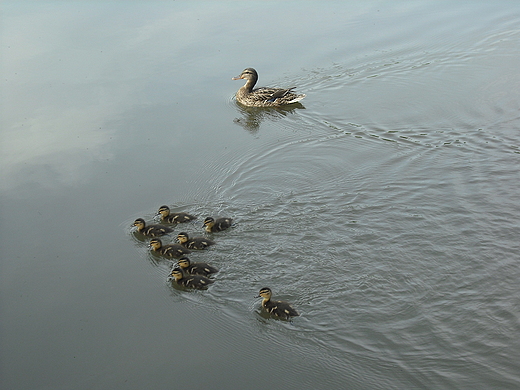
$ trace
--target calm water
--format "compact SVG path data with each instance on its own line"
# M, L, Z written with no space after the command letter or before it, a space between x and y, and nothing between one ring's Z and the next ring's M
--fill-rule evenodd
M3 2L1 8L2 97L1 114L1 387L7 389L204 389L515 389L520 387L520 264L520 2L151 2ZM182 292L165 282L171 263L151 254L129 226L137 216L151 220L161 204L198 215L200 220L175 229L202 234L201 221L207 215L234 217L238 225L230 231L211 235L217 246L190 259L209 262L222 270L208 292ZM251 65L259 71L261 86L295 86L308 96L297 106L282 110L243 109L234 102L233 95L243 82L230 80ZM291 323L269 319L259 310L258 289L270 285L276 297L290 301L302 314Z

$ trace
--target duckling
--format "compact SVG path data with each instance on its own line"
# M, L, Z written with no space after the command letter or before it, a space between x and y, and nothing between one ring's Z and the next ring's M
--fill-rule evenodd
M139 218L134 221L133 226L137 226L137 231L145 236L154 237L162 236L169 233L173 231L173 229L169 227L161 225L150 225L146 226L145 219Z
M151 239L149 244L152 249L161 255L166 257L173 258L180 258L184 255L192 252L190 250L178 244L168 244L163 246L161 240L157 238Z
M193 275L197 275L208 276L219 271L218 269L212 266L205 263L193 263L186 257L184 256L179 259L177 263L181 270L188 274Z
M230 218L219 218L215 220L215 219L211 217L207 217L204 221L205 230L208 232L217 232L225 230L232 226L232 219Z
M253 107L269 107L286 105L298 102L306 96L305 94L297 94L292 91L297 87L293 87L286 89L278 88L264 87L253 89L258 79L258 74L256 70L252 68L245 68L239 76L232 78L233 80L246 79L246 84L237 91L236 96L236 100L243 105Z
M182 270L178 268L174 268L170 273L170 277L174 279L177 284L188 288L199 289L206 289L210 284L214 283L214 280L209 279L203 276L197 275L185 275Z
M264 287L259 291L259 295L257 297L263 297L262 306L268 313L274 316L284 319L289 319L293 316L299 316L299 313L295 309L290 306L290 304L284 301L271 301L272 292L270 288Z
M161 215L161 221L168 223L179 223L188 222L192 220L196 219L196 217L187 213L183 212L175 213L171 213L169 206L164 205L159 208L157 215Z
M182 232L177 235L177 238L182 246L191 249L196 249L200 250L205 249L210 246L215 244L215 242L211 240L207 239L203 237L199 237L189 238L188 233Z

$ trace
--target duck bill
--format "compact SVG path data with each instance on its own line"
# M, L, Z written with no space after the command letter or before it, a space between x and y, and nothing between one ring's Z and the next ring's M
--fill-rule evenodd
M240 76L235 76L237 77L233 77L232 80L238 80L243 78Z

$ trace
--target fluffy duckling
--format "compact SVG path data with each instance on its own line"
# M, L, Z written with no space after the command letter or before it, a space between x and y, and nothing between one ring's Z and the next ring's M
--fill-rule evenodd
M270 288L264 287L259 292L258 298L263 297L262 306L266 311L272 315L286 320L293 316L299 316L299 313L295 309L290 306L290 304L284 301L275 301L271 300L272 292Z
M214 283L214 280L209 279L203 276L197 275L185 275L182 270L178 268L174 268L170 273L170 277L174 279L177 284L188 288L199 289L206 289L210 284Z
M185 212L171 213L169 206L164 205L159 208L157 215L161 215L161 221L167 223L179 223L188 222L192 220L196 219L196 217Z
M182 232L177 235L177 239L178 239L181 245L189 249L196 249L200 250L205 249L210 246L215 244L215 242L211 240L207 239L203 237L198 237L190 238L187 232Z
M233 78L232 80L245 79L247 83L236 92L236 100L243 105L253 107L269 107L286 105L298 102L306 96L305 94L297 94L292 91L297 87L286 88L288 89L264 87L253 89L257 82L258 78L258 74L256 70L252 68L245 68L239 76Z
M181 270L188 274L193 275L197 275L208 276L219 271L218 269L206 263L193 263L186 257L184 256L179 259L177 263Z
M225 230L231 227L232 225L232 219L230 218L219 218L215 220L215 219L211 217L207 217L204 221L205 230L208 232L217 232Z
M146 226L145 219L139 218L134 221L133 226L137 226L137 231L145 236L154 237L162 236L166 234L170 233L174 230L169 227L161 225L150 225Z
M190 250L178 244L168 244L163 246L161 240L157 238L151 239L149 244L151 249L163 256L171 258L180 258L184 255L192 252Z

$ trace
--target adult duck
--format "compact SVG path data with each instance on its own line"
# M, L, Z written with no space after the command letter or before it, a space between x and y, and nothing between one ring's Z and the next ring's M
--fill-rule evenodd
M292 91L297 87L286 88L288 89L265 87L253 89L258 80L258 74L256 70L252 68L245 68L239 76L233 78L233 80L243 79L247 80L244 86L239 89L236 94L236 100L243 105L253 107L273 107L286 105L298 102L306 96L305 94L297 94Z

